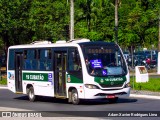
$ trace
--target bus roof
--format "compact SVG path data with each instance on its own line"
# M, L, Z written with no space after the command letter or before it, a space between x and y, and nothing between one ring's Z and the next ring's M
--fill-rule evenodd
M80 46L82 45L87 46L91 46L96 45L96 46L111 45L115 45L115 43L113 42L109 42L95 41L91 41L87 39L84 39L80 40L75 40L67 42L63 40L64 41L60 40L62 41L57 41L56 43L46 42L48 41L37 42L37 41L33 43L29 44L25 44L19 45L10 46L9 49L20 48L36 48L43 47L41 48L46 47L64 47L69 46L67 47L73 46L77 46L81 45Z
M115 45L115 43L114 42L110 42L98 41L94 41L90 42L87 42L79 43L80 45L84 45L88 46L93 45L99 46L108 45Z

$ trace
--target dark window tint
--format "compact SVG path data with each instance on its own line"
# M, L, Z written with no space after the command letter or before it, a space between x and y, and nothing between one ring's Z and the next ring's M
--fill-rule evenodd
M9 62L8 60L9 64L8 62L8 68L9 70L13 70L14 68L14 62L15 64L14 59L14 51L15 50L11 49L9 51Z
M51 68L52 65L51 60L51 49L40 49L39 51L38 49L39 56L40 54L38 61L38 69L41 70L51 70L52 66Z
M28 70L36 70L37 68L37 62L35 57L36 51L35 49L27 49L29 50L24 50L24 60L23 69Z

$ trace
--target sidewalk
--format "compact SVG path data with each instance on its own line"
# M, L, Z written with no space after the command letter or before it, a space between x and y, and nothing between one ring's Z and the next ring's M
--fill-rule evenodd
M7 86L8 85L1 85L0 83L0 89L8 89Z
M131 90L130 98L131 97L136 97L143 98L156 99L160 99L160 92L156 92L141 90Z
M148 73L149 76L159 76L160 78L160 74L155 73L157 72L151 72L153 73ZM130 77L133 76L135 76L135 74L136 73L132 72L130 73Z
M160 92L155 92L143 90L136 90L132 89L131 91L131 95L129 96L134 97L148 98L156 99L160 99ZM149 77L158 77L156 78L160 77L160 74L157 74L157 72L150 72L152 73L148 73ZM135 73L133 71L131 74L130 72L130 77L135 77Z

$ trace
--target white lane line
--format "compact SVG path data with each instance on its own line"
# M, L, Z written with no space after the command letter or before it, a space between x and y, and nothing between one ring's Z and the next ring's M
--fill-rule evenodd
M142 95L130 94L130 97L136 97L143 98L156 99L160 99L160 96L156 96L148 95Z
M0 107L0 111L34 111L32 110L23 109L17 108L5 107Z
M0 86L0 89L8 89L8 87L6 87Z

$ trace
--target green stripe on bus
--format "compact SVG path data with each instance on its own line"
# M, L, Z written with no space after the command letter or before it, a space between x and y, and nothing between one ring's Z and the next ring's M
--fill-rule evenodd
M126 77L125 76L123 77L95 77L95 82L99 83L100 84L110 85L112 82L112 84L115 83L117 84L115 85L122 84L126 81Z
M48 81L48 73L23 73L23 80L36 81L40 81L44 82Z
M83 80L76 77L72 75L68 74L67 77L67 83L83 83Z

